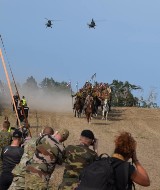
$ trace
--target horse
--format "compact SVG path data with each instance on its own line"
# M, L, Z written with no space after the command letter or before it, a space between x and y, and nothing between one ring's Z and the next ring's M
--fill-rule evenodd
M101 106L101 102L100 98L98 98L97 96L93 98L93 113L96 117L98 114L98 107Z
M85 110L85 113L87 120L88 123L91 123L91 119L93 111L94 106L93 105L93 99L92 96L88 102L87 102Z
M109 100L105 99L104 100L103 99L101 103L102 109L102 120L107 120L108 115L109 111L109 108L108 101Z
M79 97L77 97L74 105L74 115L75 117L78 116L78 118L81 117L82 110L83 108L83 104L84 104L82 99Z

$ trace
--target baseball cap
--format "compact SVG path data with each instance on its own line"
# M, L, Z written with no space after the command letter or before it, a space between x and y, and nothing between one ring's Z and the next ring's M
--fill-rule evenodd
M13 132L13 137L20 138L22 138L22 132L17 129Z
M93 132L90 130L84 130L81 132L81 136L83 136L93 140L95 139Z
M62 137L63 140L66 140L67 139L69 135L69 131L66 129L59 129L58 132Z

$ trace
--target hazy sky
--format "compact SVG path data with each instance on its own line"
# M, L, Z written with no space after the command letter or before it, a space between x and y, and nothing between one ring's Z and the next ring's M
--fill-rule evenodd
M46 77L52 77L57 81L71 81L74 89L77 81L80 87L84 85L85 81L90 79L93 74L97 73L96 81L101 82L106 82L110 83L115 79L123 82L128 81L132 84L139 85L144 89L143 95L147 96L151 88L155 88L158 93L158 103L160 98L160 86L159 82L160 58L160 0L82 0L5 0L0 0L0 33L2 36L7 53L9 61L17 82L25 82L28 77L33 76L39 83ZM46 22L45 18L62 21L53 21L53 28L46 28L45 24ZM87 25L93 18L96 22L96 29L89 29ZM0 64L0 80L5 80L5 75L2 67ZM2 48L1 42L0 47Z

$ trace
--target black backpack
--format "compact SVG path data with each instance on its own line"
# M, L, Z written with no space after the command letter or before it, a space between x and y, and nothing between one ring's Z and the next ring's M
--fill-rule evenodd
M114 174L114 169L119 166L122 162L118 162L113 164L112 165L113 159L106 154L102 154L95 160L95 161L84 169L82 174L81 176L80 183L77 188L76 190L116 190L116 184ZM129 168L129 164L130 163L126 162L126 170L125 175L127 179L126 179L128 182ZM127 187L123 190L127 190L129 188ZM103 156L105 155L105 157Z

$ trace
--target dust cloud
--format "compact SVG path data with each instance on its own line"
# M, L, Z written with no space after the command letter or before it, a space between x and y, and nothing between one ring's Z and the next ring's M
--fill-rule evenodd
M23 88L19 88L19 92L20 98L21 100L24 95L27 101L27 106L29 107L30 111L40 111L59 112L71 112L72 110L74 100L75 99L71 97L70 89L69 91L57 89L51 90L42 89L38 88L39 89L29 88L30 89ZM0 107L1 109L5 107L11 107L12 109L12 100L11 95L9 91L10 90L6 88L5 91L5 93L1 93L0 91ZM12 89L13 96L14 95L16 91L14 87Z
M27 104L30 110L46 111L53 112L70 112L72 109L72 98L70 94L64 91L44 92L44 91L40 89L37 91L32 90L32 92L30 91L26 91L22 93L21 93L23 97L24 95L27 101Z

